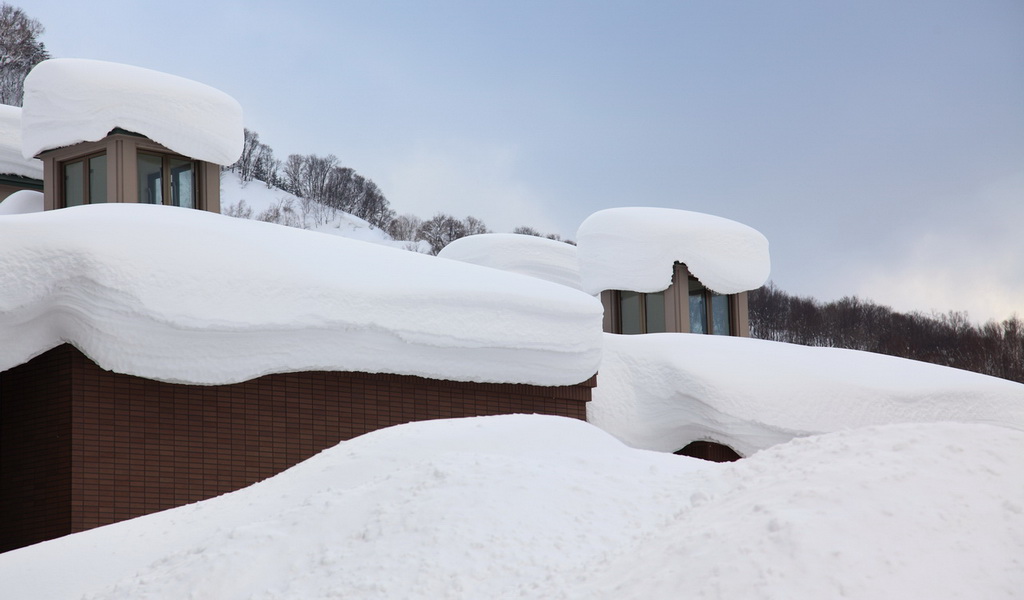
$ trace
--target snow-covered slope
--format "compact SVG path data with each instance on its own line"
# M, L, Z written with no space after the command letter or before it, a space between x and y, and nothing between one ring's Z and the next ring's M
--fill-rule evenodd
M648 293L667 289L671 283L674 262L682 262L707 287L724 295L758 288L767 280L770 270L769 243L761 233L741 223L707 214L665 208L623 207L599 211L586 218L577 231L578 253L583 290L593 294L606 290L629 290Z
M503 233L491 233L468 236L453 241L441 250L437 256L531 276L580 289L580 278L575 246L561 242L535 236Z
M232 97L212 87L180 77L134 66L87 59L58 58L44 61L35 66L25 79L22 118L22 155L28 159L46 150L102 139L116 127L143 135L182 155L223 165L233 164L241 154L243 145L243 123L241 106Z
M274 372L325 370L396 373L466 381L569 385L588 379L597 370L601 348L601 303L581 292L537 279L302 230L175 207L133 204L101 204L0 218L0 355L0 372L68 340L105 369L162 380L206 384L230 383Z
M42 180L43 176L43 166L42 161L31 157L25 158L22 154L22 126L21 122L22 108L12 106L0 105L0 174L12 175Z
M792 441L737 463L721 464L628 448L587 423L553 417L521 415L414 423L375 432L334 447L269 480L222 497L0 554L5 598L89 600L193 598L219 599L437 598L794 599L1015 598L1024 587L1024 499L1024 432L986 425L918 424L863 429Z
M604 351L596 389L588 406L588 420L636 448L673 452L696 440L710 440L728 445L744 455L802 436L888 423L951 421L1003 425L1024 431L1024 384L932 364L853 350L801 346L755 339L691 334L668 333L631 336L605 334Z

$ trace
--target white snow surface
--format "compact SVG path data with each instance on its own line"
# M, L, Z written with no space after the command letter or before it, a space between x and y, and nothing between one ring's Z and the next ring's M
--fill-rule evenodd
M304 203L302 198L256 179L242 183L235 172L226 171L221 173L221 183L220 187L222 214L243 206L253 211L250 218L258 219L269 210L276 208L282 211L282 224L324 233L427 254L430 254L430 244L424 241L411 241L395 240L381 229L354 215L312 203Z
M31 190L19 190L0 201L0 215L25 214L38 212L42 212L44 207L44 193Z
M71 342L104 369L172 382L219 384L242 381L268 373L313 370L383 372L464 381L567 385L586 380L596 372L600 357L602 308L597 300L579 291L532 278L309 231L180 208L126 203L93 205L0 218L0 368L0 373L64 342Z
M41 160L29 157L22 157L22 108L13 106L0 105L0 174L13 175L42 180L43 176L43 165Z
M588 405L588 420L635 448L673 452L693 441L704 440L726 444L744 456L797 437L889 423L950 421L993 424L1024 430L1024 385L976 373L884 355L844 349L811 347L747 338L678 333L631 335L606 334L602 361L592 401Z
M503 233L490 233L468 236L455 240L442 249L437 256L531 276L574 288L581 289L576 247L566 243L530 235Z
M766 238L753 228L731 220L702 213L664 208L625 207L602 210L593 214L580 225L577 234L578 253L583 290L594 295L605 290L628 290L647 293L665 290L670 286L674 262L682 262L707 287L718 293L730 294L758 288L767 280L770 272L769 244Z
M763 598L811 599L1016 598L1024 587L1024 468L1024 432L990 425L952 423L908 424L859 429L795 440L736 463L715 464L681 456L630 449L590 424L558 417L512 415L414 423L373 432L325 451L279 475L239 491L197 503L0 554L0 575L6 598L43 599L139 600L177 598L215 599L441 598L708 599Z
M232 97L212 87L184 78L139 67L87 59L58 58L40 62L25 79L22 118L23 157L31 158L46 150L102 139L116 127L143 135L182 155L223 165L233 164L241 154L243 146L243 123L241 106Z

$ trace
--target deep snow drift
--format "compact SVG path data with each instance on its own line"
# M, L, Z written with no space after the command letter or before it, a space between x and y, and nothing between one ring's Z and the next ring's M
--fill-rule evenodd
M177 76L128 65L85 59L60 58L43 61L33 68L25 80L22 119L22 154L27 159L47 150L100 139L116 128L141 134L179 154L222 165L232 164L240 157L243 145L242 107L231 96L209 86Z
M1024 468L1024 432L987 425L919 424L862 429L796 440L736 463L720 464L628 448L587 423L554 417L519 415L416 423L377 431L334 447L269 480L225 496L1 554L0 575L6 598L106 599L436 598L779 598L796 599L1013 598L1024 588Z
M594 213L581 224L577 233L578 252L583 290L593 294L606 290L629 290L648 293L667 289L671 283L674 262L682 262L709 289L722 294L732 294L761 287L769 276L770 262L767 239L758 231L737 222L707 214L665 208L625 207L604 210Z
M42 192L27 190L19 190L0 201L0 215L27 214L31 213L42 212L44 208L44 196Z
M42 161L31 157L25 158L22 154L22 125L21 120L22 108L0 104L0 174L12 175L42 180L43 176L43 168Z
M565 243L536 236L504 233L491 233L468 236L453 241L441 250L437 256L531 276L575 288L581 289L576 247Z
M698 439L725 443L744 455L802 436L888 423L948 421L1002 425L1024 431L1024 385L966 371L873 353L833 348L809 347L755 339L691 334L669 333L630 336L606 334L597 387L588 406L588 420L636 448L673 452Z
M174 207L134 204L100 204L0 218L0 340L0 372L64 342L72 342L104 369L166 381L208 384L237 382L273 372L324 370L394 373L464 381L568 385L589 379L600 361L602 308L597 300L579 291L528 277L312 232Z

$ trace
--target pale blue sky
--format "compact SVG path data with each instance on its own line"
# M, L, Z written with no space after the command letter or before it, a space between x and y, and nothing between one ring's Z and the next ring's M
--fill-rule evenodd
M232 94L246 110L246 121L282 158L290 153L332 153L379 184L397 211L428 217L435 211L477 216L499 232L524 224L570 237L586 215L603 208L628 205L664 206L714 213L755 226L772 241L773 279L784 290L825 300L856 294L905 310L967 310L976 321L1024 313L1024 4L1018 0L585 2L581 1L293 2L176 2L31 0L20 5L47 28L44 39L53 56L94 58L135 64L199 80Z

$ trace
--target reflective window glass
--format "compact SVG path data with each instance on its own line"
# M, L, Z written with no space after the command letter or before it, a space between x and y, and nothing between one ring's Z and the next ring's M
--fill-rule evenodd
M645 304L646 328L646 333L655 333L667 331L665 312L665 293L662 292L644 294Z
M163 161L161 156L139 152L137 156L137 162L139 203L163 204L163 184L162 165Z
M85 176L84 169L84 161L80 160L75 162L65 163L63 167L64 185L64 206L68 207L85 204L85 196L84 180Z
M101 203L106 202L107 186L107 158L105 154L103 155L95 156L89 159L89 203Z
M628 291L620 291L620 322L622 334L638 334L642 333L641 322L641 298L639 293Z
M730 335L730 320L729 301L728 296L715 293L711 293L711 298L712 318L713 324L712 329L712 333L718 335Z
M171 199L171 205L191 208L195 208L194 197L194 181L193 164L191 160L178 158L170 158L170 165Z
M707 308L705 292L705 288L697 280L689 279L689 308L690 332L703 334L708 332L707 313Z

